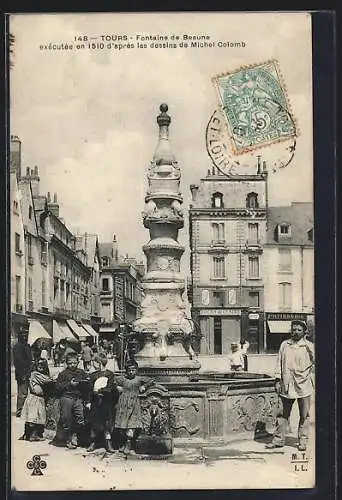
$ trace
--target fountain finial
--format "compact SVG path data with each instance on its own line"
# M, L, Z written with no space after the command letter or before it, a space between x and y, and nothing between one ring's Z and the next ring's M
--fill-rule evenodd
M166 103L162 103L159 108L161 112L161 113L157 118L157 122L159 126L159 127L164 126L168 127L169 126L171 122L171 118L167 113L168 109L168 105Z
M157 147L153 157L153 159L158 165L162 165L171 164L175 161L175 157L170 144L169 139L169 126L171 122L171 117L167 113L168 109L168 105L166 103L162 103L159 108L161 113L157 116L157 122L159 126L159 139Z

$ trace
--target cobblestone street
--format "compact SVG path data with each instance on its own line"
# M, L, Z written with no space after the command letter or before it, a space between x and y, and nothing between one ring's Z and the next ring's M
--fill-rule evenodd
M92 490L159 489L204 489L215 488L220 489L249 488L280 488L309 487L314 485L314 428L311 424L312 435L308 450L304 457L297 451L295 434L292 432L296 429L298 416L295 410L291 419L291 433L287 439L287 446L281 449L265 450L265 443L255 442L252 435L242 440L233 441L225 446L215 445L193 448L175 446L174 455L166 460L145 460L137 456L123 457L118 453L111 455L100 449L88 454L83 448L72 450L55 447L49 444L52 434L46 431L46 440L42 442L27 442L18 440L23 431L23 422L14 416L16 392L16 384L12 376L12 485L18 490ZM27 468L26 463L37 453L47 464L42 476L32 476L32 471ZM292 464L293 454L297 454L297 462Z

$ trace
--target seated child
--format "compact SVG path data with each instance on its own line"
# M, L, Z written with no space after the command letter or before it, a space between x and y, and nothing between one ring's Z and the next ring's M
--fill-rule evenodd
M77 354L69 352L66 356L66 363L67 367L59 373L56 382L56 390L60 395L60 416L59 425L62 429L66 438L66 447L70 449L75 449L78 445L78 436L84 429L85 424L84 413L84 400L87 399L87 394L89 390L89 379L83 369L77 368L78 362L78 358Z
M23 439L31 441L40 441L44 439L43 436L44 429L46 422L46 411L44 395L44 386L52 382L52 379L44 373L45 369L45 365L44 360L38 360L35 365L29 379L29 391L22 410L21 417L25 422L25 428L24 435L19 439Z
M138 432L142 429L142 417L139 397L139 393L145 392L147 388L155 382L151 379L146 377L137 376L137 372L138 364L134 361L129 361L125 367L126 372L125 376L120 376L116 378L117 389L120 394L116 409L115 423L115 427L125 433L125 443L120 447L119 451L123 451L126 455L132 451L132 440L137 437Z
M243 371L244 367L244 361L242 352L238 343L232 343L231 346L231 352L229 356L230 367L231 371Z
M111 441L112 437L111 433L114 425L114 414L115 396L117 392L114 379L114 373L106 368L108 360L104 352L95 356L93 360L94 371L90 376L90 403L86 403L90 410L89 417L91 442L87 450L90 452L95 450L96 446L96 439L102 434L105 439L105 449L110 453L114 452Z

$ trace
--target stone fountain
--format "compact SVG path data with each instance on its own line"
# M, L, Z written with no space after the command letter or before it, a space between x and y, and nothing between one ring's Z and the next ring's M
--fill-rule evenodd
M135 322L134 329L143 339L143 346L137 357L141 373L168 380L175 377L184 378L199 371L200 365L195 358L191 345L191 338L194 332L192 320L187 317L183 297L185 289L185 278L180 271L180 261L185 248L178 243L178 231L184 227L184 217L182 207L183 200L180 190L181 171L173 153L169 139L169 126L171 122L166 103L160 106L161 113L157 118L159 129L159 141L147 173L148 187L145 199L145 210L143 214L143 222L150 234L150 240L143 248L147 261L147 271L143 280L144 297L141 304L141 318Z
M184 227L183 200L180 190L181 171L171 147L169 139L169 128L171 121L166 104L162 104L157 119L159 130L159 140L147 174L148 184L143 215L143 224L150 232L150 239L143 248L147 261L147 270L143 282L143 299L141 305L141 316L132 327L140 339L140 350L136 356L140 374L153 377L157 383L141 396L144 428L136 446L139 453L158 449L160 454L172 453L173 442L197 443L226 442L244 434L250 437L257 427L263 429L273 424L278 398L274 391L274 379L266 375L239 372L231 373L200 374L200 365L192 349L193 322L187 317L184 299L185 280L180 271L180 261L185 248L178 243L178 231Z

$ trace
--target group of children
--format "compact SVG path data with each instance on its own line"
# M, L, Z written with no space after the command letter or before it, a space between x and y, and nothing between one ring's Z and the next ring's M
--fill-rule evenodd
M63 441L68 449L75 449L80 443L80 439L88 429L88 452L94 451L101 438L103 440L106 451L110 453L114 453L112 438L114 430L118 430L121 436L119 451L126 453L133 452L134 442L142 427L142 420L139 394L145 392L148 387L153 384L153 380L148 378L137 375L137 364L134 360L126 363L124 376L115 376L113 372L107 369L107 355L102 352L93 358L93 370L91 374L78 367L79 360L77 353L70 353L66 355L66 368L60 372L56 380L52 379L46 371L46 363L42 360L38 360L35 365L30 377L29 392L24 405L21 418L25 421L25 431L21 439L36 441L44 439L43 434L47 419L46 408L46 394L50 392L53 386L54 396L59 399L60 414L55 439L51 442L55 444L63 435Z

